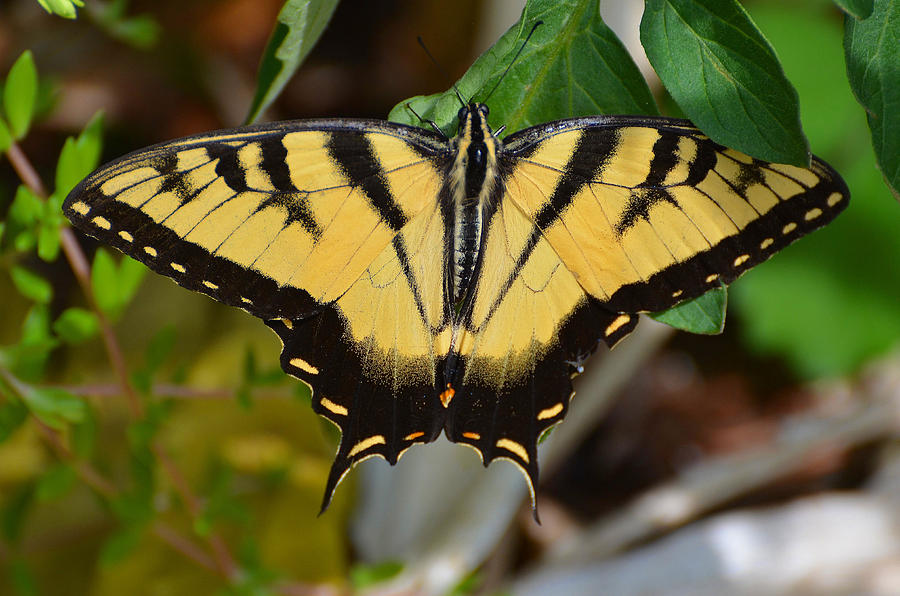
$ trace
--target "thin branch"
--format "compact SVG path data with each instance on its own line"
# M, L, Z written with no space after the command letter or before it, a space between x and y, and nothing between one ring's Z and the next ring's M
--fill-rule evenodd
M19 177L26 186L30 189L32 193L41 198L46 199L48 194L40 177L17 143L13 142L7 150L7 155L10 162Z
M155 396L179 399L202 400L236 400L237 390L229 388L198 388L162 383L151 386L150 393ZM119 384L105 384L63 385L54 385L52 386L80 396L107 397L117 397L121 395L121 389ZM254 395L254 399L267 399L292 398L295 394L293 389L286 387L268 388L258 395Z
M218 571L216 563L203 549L192 541L178 533L168 526L158 522L153 524L151 532L175 550L196 563L214 573Z

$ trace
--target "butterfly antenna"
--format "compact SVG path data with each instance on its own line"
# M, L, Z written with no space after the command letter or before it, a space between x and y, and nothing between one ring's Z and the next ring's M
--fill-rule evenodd
M501 75L489 93L481 101L485 103L496 90L511 68L521 54L538 27L542 25L544 21L540 21L535 22L531 30L523 43L515 55Z
M425 52L428 57L448 81L452 81L448 73L438 61L434 57L425 45L421 36L417 36L417 40L419 44ZM451 84L457 97L460 102L461 106L465 107L466 103L463 99L455 83L451 82Z
M415 111L410 102L406 104L407 109L411 112L422 122L428 123L436 132L446 139L447 137L445 133L438 126L434 120L426 119L424 118Z

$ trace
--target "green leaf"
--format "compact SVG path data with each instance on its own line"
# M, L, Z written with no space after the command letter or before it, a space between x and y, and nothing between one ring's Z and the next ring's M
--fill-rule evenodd
M67 343L75 345L83 342L95 336L99 330L99 322L95 313L85 309L77 307L70 307L64 311L53 324L53 330L61 339Z
M505 124L507 133L537 124L562 118L605 113L620 114L657 114L657 109L645 81L623 45L602 20L599 11L599 3L593 0L573 0L563 1L537 0L527 3L521 19L472 65L456 84L464 100L483 101L490 100L490 120L495 128ZM420 126L422 122L413 114L408 105L424 119L434 120L443 131L454 131L460 106L454 90L439 94L402 101L391 110L389 120ZM537 20L544 22L534 32L527 45L513 64L513 59ZM499 85L493 95L487 96L499 81Z
M37 247L38 257L47 262L51 262L55 261L59 254L60 244L59 228L43 225L38 228Z
M641 40L650 61L672 97L694 123L717 142L765 160L807 167L809 161L809 148L801 128L797 93L785 76L773 49L736 0L647 0L641 25Z
M57 163L54 195L63 199L75 186L79 182L97 167L102 147L102 136L103 116L102 112L97 112L92 118L77 138L67 137Z
M9 149L12 144L13 140L8 126L4 120L0 117L0 152L4 152Z
M24 185L18 185L15 196L9 210L8 217L9 222L21 228L25 228L33 226L40 220L43 210L43 206L42 202L29 188Z
M386 561L374 564L357 564L350 569L349 576L350 582L356 590L364 590L398 575L403 570L404 566L402 562L398 561Z
M84 7L84 0L38 0L38 2L49 14L55 14L64 18L75 19L77 15L76 7Z
M53 291L52 287L48 281L39 275L21 266L14 266L10 272L14 284L19 292L24 296L38 303L43 304L49 303L53 295Z
M44 423L54 429L61 430L69 423L80 423L85 417L85 405L82 399L60 388L44 387L30 387L27 391L23 392L22 397L29 410Z
M27 560L20 556L14 556L8 565L10 582L16 596L37 596L39 593L37 581L35 574L32 570Z
M0 406L0 443L6 441L24 422L27 418L28 412L27 408L21 400L7 396Z
M151 374L155 373L169 356L177 343L177 331L174 325L167 325L158 331L152 338L147 347L145 355L145 367Z
M804 9L805 4L771 0L750 4L753 15L778 51L788 76L798 89L803 107L803 124L815 152L834 165L845 179L853 194L849 207L833 223L789 247L762 266L756 268L729 288L729 316L741 318L740 336L751 351L769 358L778 358L790 365L794 373L804 379L852 375L872 359L896 350L900 336L900 277L894 273L895 255L900 255L900 212L877 169L864 114L850 91L841 41L844 25L827 11Z
M50 332L50 322L49 309L46 304L39 303L32 306L25 318L22 325L22 334L19 342L5 349L2 354L4 365L11 369L16 376L24 380L33 381L41 378L50 353L59 343Z
M254 123L275 99L293 75L319 38L338 4L338 0L286 0L277 18L277 22L265 49L258 71L256 91L245 123Z
M22 531L28 519L28 513L34 501L34 485L29 482L4 493L4 499L0 513L0 529L4 542L14 544L18 543L22 535Z
M858 20L862 20L868 18L873 11L874 5L874 0L834 0L835 3L845 12Z
M97 428L97 420L96 415L89 402L85 401L85 415L82 421L72 426L71 433L71 443L73 451L76 455L82 458L89 458L93 453L96 442Z
M890 0L876 0L871 16L865 20L845 19L845 56L850 83L857 100L865 108L877 161L886 182L896 198L900 199L900 56L900 3Z
M51 501L59 498L65 495L74 485L77 475L73 467L64 463L60 463L51 467L42 475L37 484L36 489L36 496L39 501Z
M119 295L116 283L117 266L109 251L102 247L96 251L91 269L91 285L98 308L111 317L115 318L112 313L117 312L120 307Z
M101 548L99 560L102 565L109 566L120 562L135 550L143 537L144 529L142 524L127 526L114 533L106 541Z
M14 139L21 139L28 131L34 111L37 96L38 80L37 70L30 50L26 50L16 61L10 69L3 91L4 107L10 130Z
M125 18L125 12L128 2L121 0L99 4L92 12L93 20L107 33L112 37L139 49L149 49L157 44L160 34L160 25L151 15L141 15Z
M138 289L148 270L144 265L137 261L129 258L121 258L117 272L119 301L122 309L130 303L134 297Z
M669 325L675 328L699 334L720 334L724 328L727 300L727 291L723 285L719 288L711 290L697 298L682 303L668 310L650 315L653 319Z
M50 319L48 306L39 303L30 309L23 322L21 344L40 343L52 339L50 332Z
M131 300L145 274L146 270L141 264L127 257L123 257L118 266L108 250L100 247L95 254L91 272L92 287L98 307L112 319L116 319Z

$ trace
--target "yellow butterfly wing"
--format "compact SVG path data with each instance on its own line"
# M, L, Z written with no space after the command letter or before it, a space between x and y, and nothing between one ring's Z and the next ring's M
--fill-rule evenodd
M637 313L662 310L730 281L803 235L828 223L846 206L850 195L839 175L815 156L809 169L764 162L716 144L687 122L662 118L598 117L552 122L507 136L500 153L504 189L490 221L477 288L466 324L468 341L462 344L457 396L449 406L447 432L452 440L472 445L487 463L496 458L510 459L526 472L532 492L537 481L537 442L542 433L565 416L572 393L570 378L601 341L611 346L636 327Z

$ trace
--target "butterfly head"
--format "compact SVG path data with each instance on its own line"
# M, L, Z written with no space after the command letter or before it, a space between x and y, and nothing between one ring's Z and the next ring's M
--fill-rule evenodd
M493 135L487 121L489 113L489 107L485 104L471 101L467 104L462 106L458 112L459 128L458 128L460 136L475 136L480 137Z

